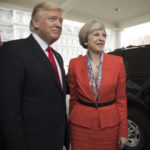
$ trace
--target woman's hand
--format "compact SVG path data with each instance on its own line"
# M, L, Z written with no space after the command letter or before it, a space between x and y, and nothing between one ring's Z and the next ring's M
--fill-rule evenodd
M118 140L118 149L123 149L127 142L127 137L119 137Z

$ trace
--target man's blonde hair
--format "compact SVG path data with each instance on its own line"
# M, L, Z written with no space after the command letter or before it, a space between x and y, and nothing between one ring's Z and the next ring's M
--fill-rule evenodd
M57 5L57 4L49 2L42 2L38 4L34 7L34 8L32 12L32 14L30 24L30 30L33 31L35 30L35 28L32 21L33 18L39 19L39 18L42 14L43 11L56 10L60 11L62 13L65 11Z

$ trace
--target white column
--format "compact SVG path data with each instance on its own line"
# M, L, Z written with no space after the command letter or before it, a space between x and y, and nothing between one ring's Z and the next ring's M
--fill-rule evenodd
M114 36L113 34L114 38L114 45L115 49L120 48L121 48L121 33L123 29L120 28L117 28L113 29Z

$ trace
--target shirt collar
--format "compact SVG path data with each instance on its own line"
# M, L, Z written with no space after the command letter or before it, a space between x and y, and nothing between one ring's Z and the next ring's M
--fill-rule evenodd
M45 51L46 50L48 46L51 46L47 44L44 40L39 37L36 33L32 32L32 34L35 39L43 50Z

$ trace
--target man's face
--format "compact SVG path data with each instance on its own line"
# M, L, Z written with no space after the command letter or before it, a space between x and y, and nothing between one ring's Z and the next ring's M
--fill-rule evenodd
M46 11L42 12L42 14L38 19L34 19L32 20L35 28L38 30L34 31L48 44L51 44L56 41L60 37L62 30L62 21L63 23L62 13L60 11L56 10L49 10L51 11Z

